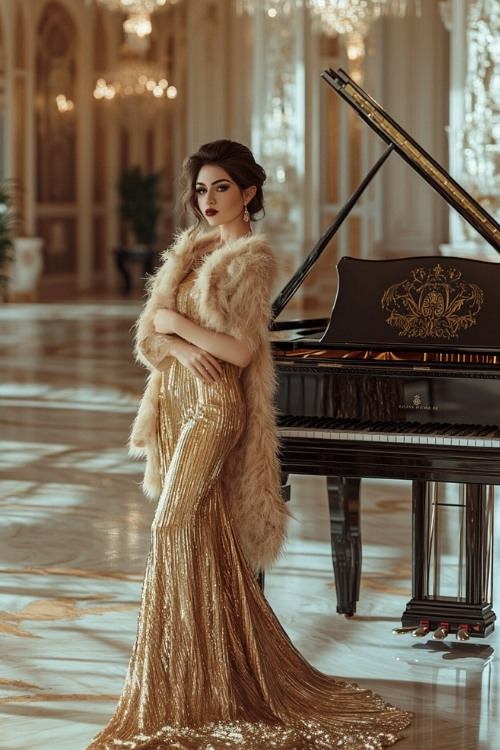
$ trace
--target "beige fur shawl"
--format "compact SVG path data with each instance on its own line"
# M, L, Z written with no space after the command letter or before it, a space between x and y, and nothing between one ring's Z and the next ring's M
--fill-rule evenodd
M277 271L277 260L263 235L252 235L229 242L211 252L218 236L218 231L204 234L185 231L178 235L172 247L163 254L163 264L149 282L149 297L138 320L136 328L136 358L151 371L146 389L133 426L129 447L132 455L147 458L143 485L144 491L152 499L158 498L161 491L160 462L156 440L157 403L162 371L169 368L169 337L155 332L153 321L156 310L163 307L173 308L178 285L191 269L201 261L193 287L193 292L201 319L206 327L249 342L253 353L253 359L241 375L247 410L247 426L243 436L223 468L223 481L229 498L234 527L248 561L254 570L267 569L278 556L285 542L287 513L281 493L274 404L275 376L269 342L270 298Z

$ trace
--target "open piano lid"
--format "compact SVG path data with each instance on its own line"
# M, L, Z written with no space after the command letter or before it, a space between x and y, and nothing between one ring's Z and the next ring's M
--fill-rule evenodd
M364 348L407 348L411 342L411 349L442 349L488 351L500 349L498 306L494 307L500 287L499 268L493 263L453 258L432 257L391 261L357 261L351 258L343 258L338 265L339 287L329 326L322 339L324 344ZM368 95L342 70L330 70L321 73L323 79L359 113L360 117L389 145L299 268L273 302L273 319L277 318L298 288L368 185L392 151L396 152L436 190L496 251L500 253L500 224L471 196ZM430 307L444 305L449 321L446 335L437 338L435 327L433 335L416 336L416 329L401 319L399 328L395 323L400 311L383 308L382 301L391 286L412 278L412 273L422 267L431 275L438 260L446 274L456 270L462 280L453 283L478 286L478 296L469 313L464 312L468 302L459 296L454 302L462 308L454 312L447 306L448 298L427 299L425 313L432 316L438 313ZM369 275L362 286L358 278L362 263L369 264ZM380 266L380 285L374 286L374 269ZM393 264L394 272L382 271L383 264ZM441 290L437 295L444 293L443 280L437 280ZM467 326L462 318L475 317ZM455 322L453 316L458 316L462 322ZM408 306L415 303L408 297ZM390 324L385 320L392 315Z

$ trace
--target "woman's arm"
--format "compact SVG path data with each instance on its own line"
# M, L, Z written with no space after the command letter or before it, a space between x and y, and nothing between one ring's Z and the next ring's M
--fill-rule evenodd
M252 352L247 342L238 340L227 334L212 331L197 324L173 310L162 308L155 313L154 321L156 332L163 334L173 334L209 354L214 358L242 367L246 367L252 359Z
M215 357L176 335L167 335L156 332L145 337L138 345L138 352L142 361L151 368L161 371L168 370L174 357L195 375L204 379L215 382L219 381L223 370L222 365Z
M160 334L155 331L144 336L136 341L136 355L141 362L148 367L161 371L168 369L172 360L171 345L176 336Z

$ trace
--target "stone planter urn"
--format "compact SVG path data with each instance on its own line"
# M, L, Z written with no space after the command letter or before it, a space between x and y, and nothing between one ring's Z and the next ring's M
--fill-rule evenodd
M8 301L32 302L38 300L38 286L43 267L43 258L42 253L43 239L38 237L15 237L13 241L13 259L10 268L8 291Z

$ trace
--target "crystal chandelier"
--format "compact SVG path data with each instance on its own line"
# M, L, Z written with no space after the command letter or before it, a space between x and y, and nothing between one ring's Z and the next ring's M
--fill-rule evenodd
M372 25L380 16L404 17L408 11L413 9L416 15L421 15L421 0L237 0L236 5L238 13L246 12L253 15L259 7L270 17L275 17L281 14L289 15L293 7L299 7L306 6L309 11L313 28L316 32L332 37L341 36L345 43L349 59L354 61L361 59L364 55L364 40L367 36Z
M141 39L152 33L152 25L150 15L144 12L140 13L131 13L126 19L123 24L123 28L126 34L134 34Z
M111 11L120 11L124 13L148 13L150 14L163 7L169 4L172 5L176 4L179 0L96 0L96 2Z
M302 0L236 0L236 10L239 15L245 12L250 15L254 15L257 8L262 8L265 14L266 14L271 18L276 17L281 14L289 15L293 7L300 7L302 4Z
M119 11L128 15L123 24L124 31L130 35L135 35L141 39L149 35L152 31L151 14L160 9L170 5L174 5L180 0L95 0L98 4L111 11Z
M318 30L330 36L351 34L355 33L366 37L373 22L383 15L403 17L412 6L419 16L421 11L421 0L305 0L314 24L318 25Z
M142 106L153 106L176 98L178 92L175 86L169 84L162 69L151 63L131 58L125 61L116 70L108 72L104 77L100 77L96 82L93 94L95 99L105 101L112 101L125 103L135 101L139 98Z

